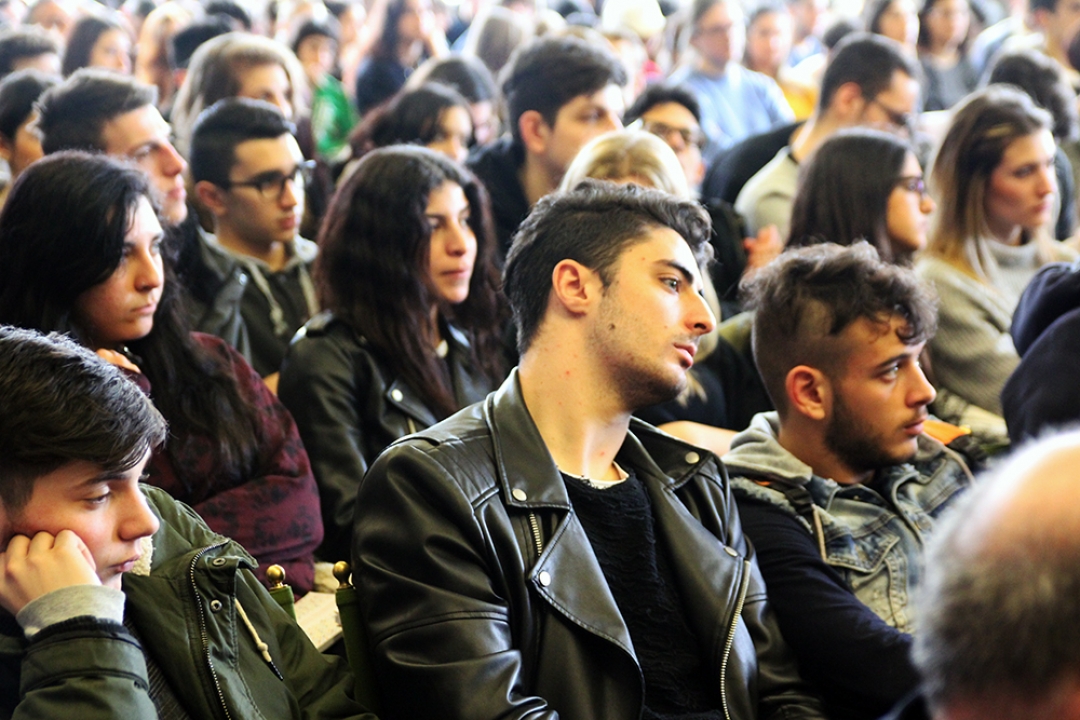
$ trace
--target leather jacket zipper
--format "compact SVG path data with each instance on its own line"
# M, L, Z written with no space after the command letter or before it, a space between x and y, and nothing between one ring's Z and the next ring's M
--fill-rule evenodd
M721 661L721 671L720 675L722 708L726 720L731 720L726 690L726 681L727 665L735 638L735 633L745 601L748 590L750 573L750 561L744 560L743 572L740 584L736 606L728 630L728 634Z
M538 520L534 512L530 512L528 517L531 531L537 554L537 561L543 552L543 543Z
M217 544L205 547L198 551L189 565L189 577L198 612L201 638L206 662L215 690L226 718L231 720L231 716L212 660L204 606L195 579L195 568L198 561L204 554L211 550L226 545L224 541Z

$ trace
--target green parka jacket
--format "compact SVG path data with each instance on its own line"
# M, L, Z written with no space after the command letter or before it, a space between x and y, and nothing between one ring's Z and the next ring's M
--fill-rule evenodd
M239 545L209 530L191 509L156 488L142 487L162 524L153 537L153 557L149 576L125 575L126 617L136 628L143 645L121 624L84 616L44 628L29 643L13 617L0 609L0 718L122 718L128 720L158 717L149 693L144 649L157 661L174 693L192 718L225 720L245 718L375 718L352 699L353 678L343 660L322 655L295 622L275 602L251 573L256 563ZM257 648L255 635L267 645L268 658Z

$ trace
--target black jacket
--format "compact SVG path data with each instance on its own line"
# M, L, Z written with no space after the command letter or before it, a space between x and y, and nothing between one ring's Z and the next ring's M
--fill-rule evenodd
M530 207L517 173L525 161L524 149L513 141L512 137L506 136L492 144L479 149L468 158L467 165L484 185L490 197L496 232L501 254L504 258L510 246L513 235L529 213Z
M292 413L309 456L320 493L325 539L317 555L331 562L348 558L357 488L369 465L387 445L408 434L435 424L438 419L414 390L399 377L392 362L388 362L356 330L326 311L315 316L298 332L283 364L279 385L279 398ZM463 407L483 398L493 388L490 382L472 366L468 338L451 326L446 334L448 346L447 360L458 406Z
M392 445L374 464L360 487L354 539L356 581L386 718L637 720L642 712L644 684L631 639L556 467L525 406L515 371L497 392L434 427ZM720 686L727 718L822 718L819 705L799 678L790 652L780 636L752 550L743 536L723 468L716 457L634 420L617 460L632 469L650 494L659 539L670 554L678 590L712 676Z
M1041 269L1027 286L1013 315L1010 332L1021 361L1003 387L1001 398L1002 409L1011 442L1016 443L1035 437L1051 429L1075 424L1080 418L1080 380L1076 368L1076 360L1080 353L1080 263L1052 263Z

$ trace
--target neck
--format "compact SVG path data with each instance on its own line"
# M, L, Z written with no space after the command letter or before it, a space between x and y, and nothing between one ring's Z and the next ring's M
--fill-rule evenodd
M792 158L801 163L826 140L843 127L827 115L820 115L815 111L804 125L800 127L792 137L790 144Z
M217 240L220 245L234 253L254 258L265 263L275 272L281 270L289 259L289 253L286 244L281 242L261 243L253 242L232 232L227 228L219 225L215 230Z
M556 189L561 179L561 174L557 177L547 168L539 157L530 153L526 149L525 160L518 172L518 177L530 208L542 198Z
M810 466L815 476L831 479L840 485L849 485L866 482L873 475L872 471L856 471L829 449L824 441L823 429L819 423L803 423L796 420L781 423L777 440L781 446L799 460Z
M413 67L418 63L423 51L423 43L420 41L403 41L398 44L397 54L399 62L407 67Z
M707 75L714 76L720 76L725 73L727 65L731 61L726 61L722 63L717 62L701 56L698 65L699 70Z
M997 224L988 218L988 225L993 239L1003 244L1013 246L1018 246L1022 244L1024 235L1022 226L1009 224Z
M538 337L522 358L519 367L519 377L526 406L557 467L568 473L598 480L621 479L613 460L626 439L631 412L618 402L618 394L611 391L610 382L583 351L585 344L559 343Z

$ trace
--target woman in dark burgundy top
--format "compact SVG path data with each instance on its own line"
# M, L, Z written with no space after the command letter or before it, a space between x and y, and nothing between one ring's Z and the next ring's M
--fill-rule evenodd
M171 426L168 441L147 466L147 480L194 507L212 529L239 542L258 559L260 578L269 564L282 563L294 588L303 593L313 584L313 552L323 537L318 496L309 463L293 420L242 357L217 338L190 332L180 312L181 289L172 279L172 262L144 175L110 158L74 152L53 155L27 168L0 216L0 323L68 333L106 359L125 368L136 383L150 395Z

